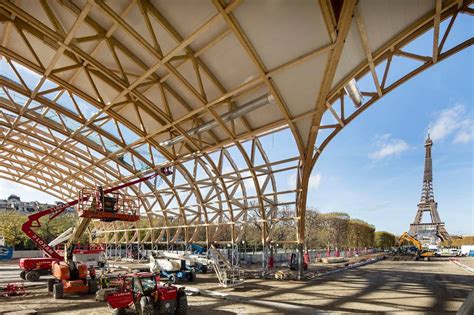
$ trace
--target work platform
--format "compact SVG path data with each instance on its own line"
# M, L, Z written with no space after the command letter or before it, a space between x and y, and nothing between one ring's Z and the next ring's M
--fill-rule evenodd
M79 194L79 202L77 208L78 215L83 218L96 219L107 222L119 221L134 222L140 220L139 211L140 204L138 198L118 192L111 192L105 193L100 186L98 189L83 188Z

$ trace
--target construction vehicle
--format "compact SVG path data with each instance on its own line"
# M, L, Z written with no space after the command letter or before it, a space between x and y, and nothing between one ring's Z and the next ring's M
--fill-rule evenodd
M63 261L56 261L52 262L52 267L53 279L48 279L47 286L49 292L53 292L53 297L56 299L62 298L65 293L71 293L75 294L79 293L86 294L94 294L97 290L97 283L95 277L95 269L91 268L89 271L86 263L73 260L73 255L75 244L82 234L83 234L91 220L89 217L80 217L66 245L64 259ZM95 212L104 211L99 208L95 207Z
M173 253L161 252L162 253L155 252L150 253L150 271L157 274L160 274L161 277L167 278L170 283L176 283L178 280L183 281L181 280L194 281L196 278L196 271L192 268L188 268L186 265L186 259L182 259L185 257L180 257L180 255L173 255Z
M80 193L78 208L78 212L79 218L65 247L64 261L54 261L52 264L52 270L54 279L48 279L48 290L53 292L54 298L62 298L64 293L85 293L94 294L97 290L97 282L95 278L95 268L90 268L88 277L88 269L86 264L82 262L73 261L73 254L76 243L86 230L92 219L96 219L106 222L120 221L131 222L135 222L140 219L138 198L130 196L114 191L109 190L105 191L100 185L96 190L84 188ZM142 179L120 186L125 187L144 180Z
M207 273L210 269L212 264L207 259L203 260L199 258L206 257L207 255L207 250L206 248L196 244L192 244L191 243L190 248L193 254L190 256L197 258L197 259L198 260L194 259L187 260L187 264L189 261L189 268L194 268L195 272Z
M110 307L114 310L112 314L121 314L125 313L127 309L133 306L138 314L144 315L161 314L187 314L187 299L184 287L178 288L169 283L165 285L160 285L160 278L156 273L142 272L139 273L127 274L121 278L122 282L120 289L117 291L106 295L105 299Z
M0 235L0 260L6 259L4 260L11 259L13 255L13 247L6 246L5 243L5 239L3 235Z
M415 256L415 260L419 260L421 259L430 261L430 257L434 257L435 256L435 252L431 250L423 248L423 247L420 241L419 241L408 233L404 232L400 237L398 243L400 246L405 240L412 243L417 249Z
M181 278L190 281L194 281L195 277L195 272L199 266L207 271L210 267L214 270L221 286L228 288L238 286L244 284L244 274L243 270L229 262L212 244L205 256L201 246L196 247L192 247L193 253L185 252L178 253L166 251L152 252L150 255L150 271L156 273L161 273L163 277L172 276L168 281L175 281L177 278L172 274L172 270L178 271L187 270L192 272L188 279L183 273ZM202 254L195 253L197 248ZM189 266L185 264L189 262Z
M114 220L129 221L135 221L139 219L138 210L138 205L132 197L117 193L118 190L128 187L153 178L159 175L159 173L154 173L145 177L104 190L100 186L97 190L87 188L82 190L78 199L65 203L59 204L55 206L28 216L28 220L22 225L22 230L43 252L46 257L40 258L20 258L19 265L22 270L20 276L23 280L34 281L39 280L40 276L51 274L52 263L63 261L64 257L54 248L57 240L63 241L71 238L72 230L68 233L66 231L50 244L39 236L32 228L37 228L41 227L40 219L49 215L49 221L53 220L64 212L68 207L78 206L78 213L81 218L95 218L109 222Z

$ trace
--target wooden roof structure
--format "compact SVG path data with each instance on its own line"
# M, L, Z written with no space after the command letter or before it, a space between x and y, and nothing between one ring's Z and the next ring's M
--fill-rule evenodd
M473 38L462 38L456 30L464 27L474 11L471 1L437 0L345 0L294 1L276 0L149 1L145 0L110 1L98 0L14 0L0 2L0 178L24 184L64 200L72 199L82 187L110 186L170 167L174 174L130 188L128 192L141 198L144 220L140 223L97 223L95 229L103 241L117 243L233 243L242 241L246 225L258 223L261 228L261 242L272 242L275 226L284 223L294 228L294 237L278 241L303 244L307 194L311 173L320 154L337 133L378 100L415 75L473 44ZM423 41L426 52L412 51L409 46L416 40ZM285 215L277 215L284 208Z

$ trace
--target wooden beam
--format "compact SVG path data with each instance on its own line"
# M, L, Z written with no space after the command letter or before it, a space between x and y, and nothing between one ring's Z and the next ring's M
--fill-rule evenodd
M433 53L432 55L433 63L436 63L438 59L438 55L439 53L438 48L439 42L440 22L440 16L442 5L442 0L436 0L435 14L434 23L433 46Z
M299 244L303 244L305 237L305 219L307 196L308 192L309 180L313 165L312 161L313 153L315 146L318 131L322 116L326 108L327 97L331 87L342 52L346 38L350 28L354 9L356 4L356 0L348 0L343 3L337 28L337 37L335 41L335 45L331 52L327 62L322 82L320 86L315 107L315 115L312 120L312 125L307 143L305 155L299 172L298 189L302 190L297 196L297 214L300 218L298 225L298 235L297 239Z
M375 87L379 96L382 96L382 92L375 68L372 55L371 50L369 46L369 42L364 23L360 14L358 7L356 6L354 9L354 15L361 40L362 44L370 69Z

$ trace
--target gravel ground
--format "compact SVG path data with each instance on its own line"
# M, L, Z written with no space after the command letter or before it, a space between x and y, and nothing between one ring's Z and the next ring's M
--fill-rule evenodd
M192 287L217 291L228 294L226 299L204 296L189 296L189 314L249 314L262 313L285 314L311 314L336 312L393 313L400 313L440 314L455 313L474 286L474 275L446 260L432 261L399 261L387 260L340 273L305 281L278 281L267 279L248 279L244 286L231 289L220 288L213 274L198 275L198 281L192 283ZM34 310L41 314L111 314L104 304L95 302L92 297L82 296L74 297L70 296L63 300L53 300L42 284L42 288L29 288L27 297L0 298L0 315L15 311L21 314ZM14 265L1 264L0 269L0 282L17 281L18 271ZM468 258L463 263L467 265L473 262L474 258Z

